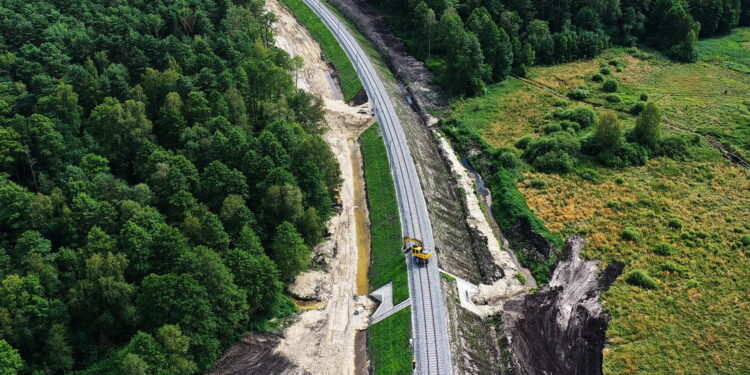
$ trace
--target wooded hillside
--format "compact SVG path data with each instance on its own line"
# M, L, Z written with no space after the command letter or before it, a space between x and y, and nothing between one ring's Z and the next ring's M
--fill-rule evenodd
M331 214L331 195L339 183L338 166L321 136L322 106L318 99L295 89L292 72L299 63L273 45L272 16L264 11L262 0L48 1L4 1L0 7L0 339L0 374L60 374L82 369L85 374L189 374L207 370L227 345L247 328L263 328L267 319L292 309L281 288L310 263L310 247L321 241L324 223Z

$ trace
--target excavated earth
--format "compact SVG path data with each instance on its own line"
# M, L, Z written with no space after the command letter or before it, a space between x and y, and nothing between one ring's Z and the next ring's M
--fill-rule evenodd
M554 271L551 282L537 293L525 295L506 302L503 316L504 330L509 343L511 355L510 362L518 375L546 374L560 374L595 375L602 374L602 353L605 343L605 333L610 318L604 313L599 297L602 293L607 290L622 271L623 264L618 262L610 263L602 272L596 260L584 261L579 258L584 241L581 237L575 236L566 241L563 258Z

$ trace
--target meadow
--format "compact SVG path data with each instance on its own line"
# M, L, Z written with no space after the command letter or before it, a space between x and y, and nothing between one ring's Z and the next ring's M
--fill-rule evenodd
M590 158L580 157L570 173L540 173L524 162L518 170L515 183L532 211L551 232L566 237L577 233L587 239L582 256L606 262L616 260L626 264L624 272L602 299L612 319L607 334L604 367L605 374L731 374L750 373L750 337L746 334L750 323L750 279L746 270L750 269L750 175L747 170L729 162L705 141L712 137L747 160L750 155L750 75L743 70L748 66L750 30L741 28L729 36L700 41L701 60L692 64L675 64L651 50L612 48L597 58L560 65L532 68L527 80L512 79L490 87L486 96L455 102L451 118L482 137L491 147L513 147L523 136L540 137L550 120L548 115L558 106L588 106L600 115L607 109L614 110L627 132L635 123L632 107L645 100L657 102L662 112L666 136L679 136L689 140L690 156L685 158L652 157L645 165L617 169L603 167ZM607 79L617 79L619 101L609 100L601 82ZM585 89L591 96L581 100L569 99L568 94L575 89ZM648 277L648 283L634 281L635 275ZM581 130L576 136L584 138L591 130ZM600 82L593 78L595 74L603 75Z

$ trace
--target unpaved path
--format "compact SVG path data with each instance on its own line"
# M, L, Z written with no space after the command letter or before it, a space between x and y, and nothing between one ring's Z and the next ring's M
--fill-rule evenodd
M329 67L321 58L322 54L320 48L306 29L297 22L292 15L275 0L266 0L266 7L278 17L276 45L294 56L302 57L304 65L297 77L298 87L319 95L324 99L328 129L323 136L334 152L341 169L342 184L339 193L343 208L342 212L331 219L328 229L333 235L317 248L316 252L321 253L328 267L321 290L322 309L302 312L298 321L286 329L277 351L305 370L313 374L355 374L355 336L358 330L366 329L368 314L353 315L355 308L361 305L371 308L371 302L365 297L357 297L357 261L358 256L356 220L368 217L366 204L355 201L355 181L362 179L361 157L356 139L373 121L372 111L367 104L357 107L350 107L342 101L339 89L331 84Z

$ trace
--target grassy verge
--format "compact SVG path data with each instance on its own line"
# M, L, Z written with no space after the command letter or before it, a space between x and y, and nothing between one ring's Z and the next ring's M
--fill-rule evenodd
M610 321L604 353L604 372L610 374L731 374L750 373L750 357L739 353L750 352L750 337L736 327L750 327L750 305L741 303L750 291L750 279L746 277L750 262L750 184L748 172L732 165L704 144L691 142L691 155L683 161L655 156L646 165L618 169L606 168L582 156L570 174L542 174L523 162L513 184L529 211L538 217L552 233L567 237L576 234L586 237L582 257L607 261L617 260L627 264L623 274L603 297ZM677 128L716 137L746 156L750 155L750 109L746 93L750 91L750 74L741 73L750 55L749 29L741 29L729 36L699 42L703 60L693 64L675 64L657 54L615 47L594 59L531 69L529 77L550 89L510 81L491 88L488 96L454 103L454 131L463 144L487 143L492 148L511 147L525 134L540 138L550 120L546 117L570 90L586 84L592 96L587 100L600 113L604 108L628 110L644 94L661 107L665 122L671 126L664 135L693 137L671 130ZM605 67L618 83L619 102L608 102L600 83L591 79ZM626 275L636 270L654 281L646 287L629 281ZM619 117L626 131L634 126L635 117L620 112Z
M369 271L370 286L374 289L378 288L393 281L393 292L394 304L398 304L409 297L407 272L404 256L400 251L402 245L400 220L394 184L384 143L377 124L374 124L362 134L361 138L368 203L370 211L371 227L371 265Z
M308 29L314 38L320 45L326 59L334 65L339 76L339 81L341 82L343 94L346 101L352 100L364 87L361 83L351 62L342 48L331 32L310 8L301 0L281 0L284 5L292 12L297 20Z
M409 339L411 335L411 312L410 308L406 308L369 328L369 342L371 353L371 357L375 375L402 375L411 373L411 355L412 351L409 345Z

